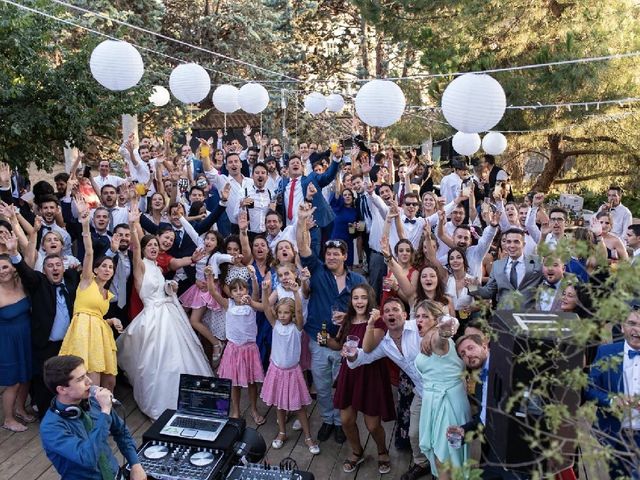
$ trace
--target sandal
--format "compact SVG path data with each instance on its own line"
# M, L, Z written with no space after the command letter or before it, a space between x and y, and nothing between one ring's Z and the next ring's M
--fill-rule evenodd
M390 459L388 460L381 460L378 458L378 470L380 474L386 474L390 472L391 470L391 464ZM379 450L378 455L378 457L382 455L387 455L388 457L389 452L390 451L386 450L381 452Z
M28 427L26 426L21 425L20 427L16 426L17 427L12 427L6 424L2 424L1 428L9 431L15 433L20 433L24 432L28 430Z
M14 415L15 418L27 424L34 423L38 420L36 417L28 414L23 415L19 413L15 412Z
M364 449L361 453L357 454L353 451L352 454L357 459L353 460L349 458L346 458L343 463L343 473L351 473L355 471L359 465L364 462Z
M258 426L260 426L266 423L266 419L258 413L256 412L252 412L251 415L253 419L255 424Z
M272 445L271 443L273 449L281 449L283 446L287 438L285 432L279 432L277 436L272 442Z
M309 451L312 455L316 455L320 453L320 449L317 443L310 437L306 438L305 438L304 442L307 446Z

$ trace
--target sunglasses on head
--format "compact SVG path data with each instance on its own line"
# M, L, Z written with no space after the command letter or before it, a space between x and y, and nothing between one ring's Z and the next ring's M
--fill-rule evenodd
M343 242L339 240L329 240L325 242L325 247L334 248L345 248L345 246Z

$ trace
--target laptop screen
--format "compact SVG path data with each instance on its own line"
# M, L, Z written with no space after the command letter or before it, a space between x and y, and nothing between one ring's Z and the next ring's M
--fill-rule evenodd
M181 413L187 413L222 418L228 418L230 409L232 384L230 380L225 379L184 374L181 374L177 411Z

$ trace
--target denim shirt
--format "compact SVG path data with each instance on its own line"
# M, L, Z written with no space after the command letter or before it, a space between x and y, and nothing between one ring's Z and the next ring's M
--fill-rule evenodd
M131 465L139 463L134 441L123 420L112 410L110 415L103 414L96 400L90 398L90 409L89 414L93 422L93 430L87 432L81 418L71 419L66 419L57 414L50 409L45 414L40 427L40 434L43 447L47 456L61 476L62 480L103 480L97 463L101 452L105 452L115 476L118 471L119 465L108 443L108 438L111 433L123 455ZM60 411L67 406L55 399L56 406Z
M350 298L351 290L356 286L367 282L363 276L357 273L347 270L345 285L343 292L338 292L338 286L334 275L316 255L313 254L307 257L301 257L301 265L308 268L311 274L310 281L311 293L308 305L308 315L304 329L311 339L315 340L321 329L322 323L326 323L328 333L334 337L337 333L339 328L332 323L332 306L340 307L342 311L346 311Z

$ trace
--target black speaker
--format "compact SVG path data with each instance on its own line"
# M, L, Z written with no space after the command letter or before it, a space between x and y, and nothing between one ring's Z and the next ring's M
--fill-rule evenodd
M495 336L490 345L486 417L484 434L483 457L491 463L497 462L512 470L527 472L539 467L540 450L532 448L527 438L533 435L533 431L543 431L540 448L544 448L550 438L543 410L545 403L563 403L570 412L576 412L580 402L580 392L563 386L550 387L543 379L558 375L562 372L583 367L584 349L574 343L573 334L580 326L581 319L575 314L567 313L497 311L490 322ZM572 426L562 425L557 433L568 440L563 447L566 466L570 465L570 456L575 452L575 432Z

